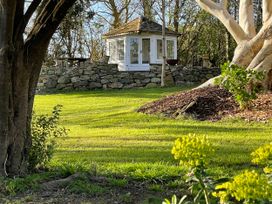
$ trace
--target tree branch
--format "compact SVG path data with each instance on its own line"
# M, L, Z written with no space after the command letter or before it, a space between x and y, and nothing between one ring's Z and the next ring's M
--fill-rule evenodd
M27 25L29 21L35 12L42 0L33 0L29 7L28 8L25 14L24 13L24 17L23 21L25 22L23 24L24 30Z
M221 3L222 8L227 9L228 5L228 0L222 0Z
M75 0L61 0L57 1L53 0L48 1L48 2L40 13L40 14L35 21L34 25L25 42L26 54L27 54L26 59L30 56L28 56L32 51L33 55L35 52L39 52L40 48L38 47L47 47L51 38L55 32L57 28L66 14L69 8L73 7L71 6L77 1Z
M26 27L29 21L33 15L39 5L41 1L42 0L33 0L27 10L25 14L23 14L24 7L24 3L23 2L22 11L22 15L19 20L18 18L17 21L18 22L16 28L15 37L16 39L19 35L20 37L22 33L24 33Z
M224 25L233 37L238 44L243 41L247 39L249 38L241 27L234 19L224 7L222 7L222 5L218 3L216 3L210 0L196 0L200 7L204 9L206 11L218 18Z
M267 24L265 23L271 18L272 14L272 1L270 0L263 0L263 24Z
M272 55L272 41L270 38L269 40L265 40L262 48L254 58L250 64L247 69L255 69L261 71L265 70L267 67L269 68L271 68L271 66L268 66L267 65L269 63L271 65L272 63L272 61L267 61L268 58L267 57ZM271 60L271 57L268 59ZM264 66L262 65L266 65L267 66ZM264 70L259 70L262 69Z
M251 0L242 0L241 2L240 0L239 13L239 23L242 28L246 34L247 34L249 38L253 38L256 34L256 30L254 22L254 14L253 1Z

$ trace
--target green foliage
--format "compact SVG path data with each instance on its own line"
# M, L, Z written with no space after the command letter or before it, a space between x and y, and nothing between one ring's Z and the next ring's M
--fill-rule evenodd
M183 196L179 201L178 198L175 196L177 195L173 195L171 199L171 201L167 199L166 199L161 203L164 204L181 204L188 203L184 200L186 200L187 196Z
M258 172L252 171L247 170L242 173L234 177L232 181L224 183L220 185L216 186L216 188L217 192L213 193L214 196L219 197L221 202L224 203L230 200L230 198L235 199L238 201L242 201L245 203L256 203L260 202L264 203L266 200L267 204L272 197L272 186L268 179L265 175L257 173Z
M45 167L48 163L52 157L54 150L56 146L56 138L63 137L67 136L67 129L59 126L59 122L61 110L62 105L58 105L53 108L52 116L46 115L39 115L33 114L32 123L32 146L30 150L29 157L29 167L32 171L34 168Z
M205 136L204 137L200 137L193 134L189 134L189 135L181 137L176 140L171 152L176 160L180 160L180 165L184 165L187 167L192 168L206 164L208 162L208 158L214 150L210 142L209 142Z
M266 174L271 174L272 177L272 143L268 144L267 144L260 147L258 149L251 153L252 159L252 163L263 166L265 166L264 169L263 169Z
M162 192L163 190L163 189L162 185L158 184L150 184L148 187L149 190L157 192Z
M188 182L190 192L193 197L194 203L203 202L210 204L210 195L214 187L213 180L208 177L205 171L205 166L208 162L208 158L214 151L212 144L208 141L206 137L200 137L193 134L189 134L188 136L184 136L176 140L174 145L172 149L172 153L174 156L174 158L180 160L180 165L185 165L186 167L191 169L191 171L188 175L187 184ZM177 200L173 196L172 201L173 203L173 197L175 202Z
M129 181L124 178L123 179L109 178L109 182L111 186L122 187L123 187L127 186L128 182Z
M14 195L17 193L26 192L24 191L30 190L34 190L39 189L39 185L42 181L47 180L50 178L54 178L55 176L55 174L51 172L46 172L48 173L44 173L34 174L30 175L23 178L16 178L10 179L12 178L7 178L4 180L0 181L0 183L2 187L0 190L4 192L2 193Z
M231 180L224 178L218 180L208 177L205 170L205 159L203 159L203 148L199 148L199 146L206 146L207 150L211 148L211 144L206 139L202 139L201 142L196 142L195 136L193 137L184 137L183 140L177 139L171 153L177 158L181 160L180 165L186 164L190 167L193 167L191 172L188 175L187 184L189 185L189 189L191 193L190 197L193 197L193 203L204 203L208 204L217 202L216 198L220 198L220 203L229 203L230 201L234 201L246 203L270 203L272 196L272 187L271 166L272 144L265 145L259 148L252 153L253 158L252 162L261 165L268 165L264 170L268 175L258 173L254 171L245 170L244 172L236 176ZM163 203L172 204L168 199ZM173 197L172 202L176 203L176 197ZM188 155L192 155L191 161ZM192 201L188 201L189 204ZM209 145L202 145L207 144Z
M239 104L241 108L246 108L251 100L255 99L257 94L260 90L261 89L257 86L257 82L259 82L264 79L264 74L263 72L259 72L252 70L248 70L244 68L234 64L231 64L228 62L222 65L221 66L221 76L214 82L217 84L222 86L226 89L231 93L232 93L235 99Z
M98 185L94 184L92 184L87 178L81 177L83 178L76 179L75 181L71 181L67 187L66 186L67 190L71 193L80 194L85 194L93 196L95 196L103 194L106 190L106 189Z
M253 152L251 153L252 159L252 163L259 165L266 165L270 162L272 161L272 143L268 144L266 144L260 147Z

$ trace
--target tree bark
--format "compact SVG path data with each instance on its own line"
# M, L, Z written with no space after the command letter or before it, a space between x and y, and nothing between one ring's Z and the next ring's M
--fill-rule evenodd
M235 50L234 56L231 63L247 68L245 69L253 69L259 71L265 72L266 76L263 82L263 88L271 90L272 88L271 84L272 76L272 47L272 4L271 0L262 0L263 14L263 23L262 27L258 33L256 33L256 26L254 22L253 0L240 0L239 13L239 24L237 24L233 17L229 14L226 8L228 0L221 0L221 3L216 3L210 0L197 0L198 4L205 10L219 19L225 26L237 43L238 44ZM214 79L212 79L200 86L202 87L214 84Z
M45 1L47 2L40 14L37 18L31 32L25 41L24 38L24 29L21 29L27 24L24 19L29 18L29 14L35 12L26 12L27 16L24 16L24 1L6 0L0 0L1 9L0 10L0 25L1 29L0 34L0 116L0 176L10 176L23 175L27 173L28 163L28 155L31 144L31 119L35 92L43 60L47 50L49 42L51 38L67 11L73 4L76 0Z

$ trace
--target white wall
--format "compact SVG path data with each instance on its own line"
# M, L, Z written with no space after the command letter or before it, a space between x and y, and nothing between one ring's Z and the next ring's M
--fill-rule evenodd
M142 39L145 38L150 38L150 64L162 64L162 59L158 59L157 56L157 40L159 39L163 40L161 35L151 35L143 34L141 35L132 35L120 37L116 37L108 39L106 43L107 47L107 55L110 55L109 50L109 42L117 42L117 40L119 40L123 39L124 41L124 60L112 59L114 58L110 57L109 63L114 64L118 64L118 67L119 71L145 71L149 70L149 65L147 64L141 64L142 58L141 54L142 50ZM139 64L130 64L130 39L132 38L137 38L139 43L138 55L139 57ZM173 36L166 36L166 41L169 40L173 40L174 42L174 57L176 60L177 56L177 37ZM117 53L117 49L116 47L116 51ZM167 45L166 48L167 50Z

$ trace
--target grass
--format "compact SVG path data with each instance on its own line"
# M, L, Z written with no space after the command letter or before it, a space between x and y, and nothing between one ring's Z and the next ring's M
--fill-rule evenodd
M206 135L216 147L217 151L211 162L211 172L220 175L231 175L244 168L250 167L250 153L255 149L261 145L272 141L271 137L272 131L271 122L267 124L259 123L247 122L239 120L233 120L217 122L202 122L190 120L176 120L142 114L135 111L143 104L184 89L185 88L166 88L126 90L116 90L63 93L48 95L37 95L35 102L35 110L37 114L42 113L49 113L56 104L63 105L62 119L61 124L70 130L69 137L59 141L59 146L51 163L51 166L58 166L66 164L83 166L88 169L93 169L102 174L117 174L141 179L158 178L163 179L180 175L181 171L176 162L170 153L173 142L176 138L189 133L194 133L200 135Z

